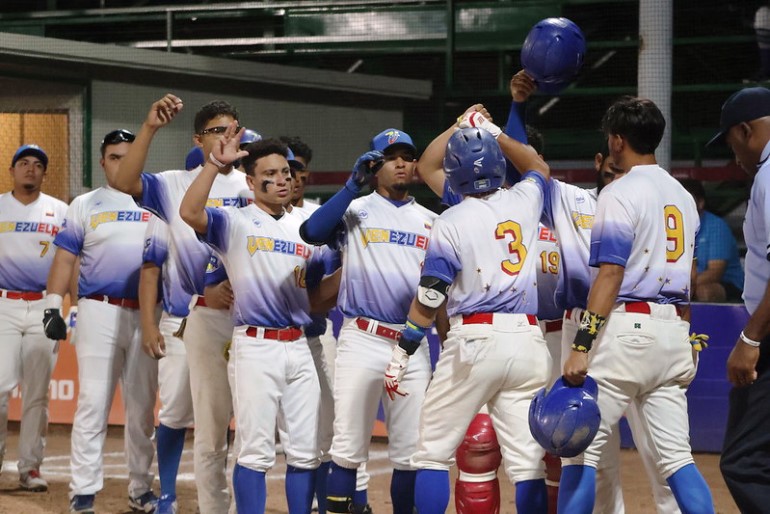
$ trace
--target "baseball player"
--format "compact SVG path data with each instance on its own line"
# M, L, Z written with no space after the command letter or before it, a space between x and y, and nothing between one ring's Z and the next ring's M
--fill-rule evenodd
M161 325L161 337L149 341L151 353L157 358L165 356L173 357L159 367L161 398L178 399L180 405L188 405L186 398L192 388L196 431L195 445L196 481L201 508L205 509L214 502L226 511L228 498L225 475L226 431L230 415L226 369L224 365L216 367L217 379L205 385L200 377L212 364L212 356L222 356L223 340L211 337L203 341L196 330L191 330L193 341L180 342L185 329L183 321L174 333L178 337L167 337L163 327L170 329L177 322L167 315ZM209 247L198 240L193 230L182 221L178 214L179 205L185 192L202 168L191 171L173 170L156 174L142 173L148 149L155 133L170 122L183 106L181 99L169 93L153 104L132 147L122 162L114 184L116 188L131 195L143 206L167 223L169 232L168 263L172 284L178 283L188 295L203 295L205 271L211 255ZM164 403L176 418L158 427L158 455L161 490L158 512L174 511L176 503L174 483L188 423L188 413ZM193 141L207 155L216 144L230 123L238 118L236 110L227 102L215 101L203 106L196 114ZM212 206L236 206L245 203L248 193L244 174L235 170L228 163L216 177L209 201ZM191 352L187 355L186 348L189 344ZM201 307L199 298L195 304Z
M335 410L334 433L331 451L332 459L327 485L327 512L349 512L356 485L356 469L367 460L371 434L380 400L386 398L381 374L389 360L413 296L413 284L417 282L421 263L428 245L430 230L435 214L417 204L407 193L415 168L416 149L409 135L397 129L386 129L371 140L371 150L357 159L351 178L339 192L311 215L303 225L301 233L304 240L314 244L327 243L342 250L342 274L338 304L345 317L339 336L335 366L334 399ZM391 484L391 495L394 513L405 514L413 511L414 470L409 461L416 446L419 411L430 376L430 361L427 345L423 345L415 355L405 381L411 395L396 402L384 402L386 424L389 436L389 456L394 468ZM354 199L379 167L376 190L365 197Z
M311 148L298 137L281 136L279 139L286 144L293 154L295 159L301 167L295 169L294 186L291 203L294 207L308 210L309 214L316 210L320 205L305 198L305 189L310 173L309 167L313 153Z
M689 342L689 304L695 239L699 220L694 200L674 178L656 164L654 152L664 134L665 120L656 105L648 100L626 97L615 102L604 115L602 127L608 139L609 152L616 166L626 172L623 178L607 186L599 197L591 238L591 265L600 268L590 287L588 302L564 367L564 378L572 384L581 384L590 366L592 375L599 387L598 402L602 416L599 432L586 451L575 459L565 459L559 490L559 512L592 513L594 506L596 467L611 430L632 402L636 405L641 421L657 454L656 463L659 472L668 482L683 512L714 513L709 489L693 462L689 447L686 387L694 378L697 360Z
M537 309L535 241L550 171L536 152L498 132L494 135L479 128L465 128L450 136L443 164L452 192L466 197L457 205L444 212L435 222L416 296L410 308L405 328L385 373L386 388L397 394L406 394L401 378L411 365L409 354L414 353L444 300L451 327L424 402L420 424L420 441L411 463L418 469L414 502L419 513L444 513L449 499L449 469L471 419L487 403L501 444L507 475L516 486L516 505L519 512L546 513L547 505L542 449L521 422L527 415L531 399L547 381L552 362L535 315ZM504 184L506 163L501 147L518 168L531 170L519 184L507 190L498 189Z
M765 394L770 391L769 354L770 334L767 323L770 312L768 288L770 281L770 263L767 258L770 241L768 237L768 201L770 197L770 122L770 91L762 86L741 90L731 95L723 105L720 117L720 131L708 144L726 143L732 150L738 162L748 175L754 177L743 228L747 249L745 268L744 302L750 316L727 360L727 376L733 386L729 398L730 407L720 465L723 476L732 496L741 512L748 513L766 512L770 503L770 479L766 471L770 421Z
M44 296L47 275L52 264L54 252L49 251L55 237L62 225L67 207L64 203L40 191L47 172L48 156L38 145L23 145L14 152L9 170L13 184L13 190L0 195L0 258L3 264L0 268L0 337L3 341L0 362L0 468L5 453L9 395L17 385L21 385L22 405L18 469L21 489L38 492L47 490L48 484L40 474L40 468L43 458L48 420L48 391L51 375L58 353L58 340L66 339L66 327L63 322L58 328L56 341L47 338L40 323L46 307Z
M124 392L125 426L125 447L129 472L129 507L138 511L153 512L158 501L151 489L153 478L150 468L155 452L152 441L154 430L154 408L157 389L157 362L142 352L138 297L138 284L145 230L151 214L137 206L131 197L106 186L75 198L68 209L63 228L53 241L57 247L48 279L48 304L54 307L66 293L74 273L78 274L78 308L80 323L76 345L78 364L79 395L72 428L71 455L70 512L92 512L95 494L103 487L102 458L108 418L118 380ZM109 184L135 137L133 133L120 129L107 133L100 146L100 162ZM61 335L51 330L61 323L56 310L50 319L57 319L48 325L48 336L53 339Z
M237 509L241 513L264 513L266 501L265 473L274 465L276 420L288 436L284 443L287 462L286 494L289 513L310 512L315 474L320 461L316 435L320 400L320 385L307 341L300 327L309 323L310 304L305 285L312 280L313 262L318 260L316 250L300 241L299 233L300 219L285 212L283 205L289 199L291 178L284 145L277 140L263 140L249 145L246 151L237 151L237 126L233 121L209 156L209 160L188 190L180 206L180 216L220 255L233 287L234 298L233 311L234 328L229 363L233 370L234 406L240 448L233 478ZM240 209L216 209L206 207L206 201L219 169L236 159L242 157L254 203Z

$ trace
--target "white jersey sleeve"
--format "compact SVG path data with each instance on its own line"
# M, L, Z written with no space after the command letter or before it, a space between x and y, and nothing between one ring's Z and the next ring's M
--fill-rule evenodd
M314 247L305 244L299 235L300 218L287 214L277 220L253 204L243 208L206 209L208 216L208 232L201 237L220 254L234 292L233 319L235 326L246 325L272 327L303 326L311 321L309 314L310 309L305 280L309 265L321 265L314 256L316 252Z
M139 274L142 262L143 245L147 222L152 216L150 212L138 207L130 196L108 187L103 187L75 198L68 211L65 225L54 240L56 245L80 257L80 269L78 291L80 297L98 294L119 298L137 299Z
M538 310L537 273L537 248L538 222L542 214L544 190L547 186L544 178L537 173L527 173L521 181L508 190L500 190L484 198L467 197L459 204L445 211L435 222L422 275L435 277L452 284L448 291L447 311L450 316L480 312L520 313L536 315Z
M192 296L184 290L176 277L179 277L178 262L168 259L169 251L169 240L168 225L157 217L152 216L146 228L143 261L152 263L161 269L161 283L163 311L178 317L186 317L189 313L189 306Z
M47 278L55 253L51 247L64 222L67 206L64 202L43 193L32 203L25 205L16 200L12 193L0 194L0 288L17 291L38 292L45 290Z
M420 270L428 246L431 228L436 214L421 206L412 199L400 204L387 199L375 192L352 202L343 218L345 234L345 242L342 247L343 256L341 281L338 304L345 315L350 317L361 316L390 323L404 323L420 277Z
M194 232L181 218L178 213L180 204L187 190L202 169L200 167L192 171L174 170L155 174L145 173L141 175L143 187L142 197L139 201L142 206L156 214L169 225L169 259L174 261L177 276L172 279L180 283L184 291L190 294L204 294L205 272L210 259L211 252L208 246L199 241ZM207 204L210 208L246 205L252 196L247 186L244 172L233 170L228 175L218 174L213 184Z
M660 303L688 303L696 233L699 228L699 218L693 197L669 173L656 165L634 167L621 179L607 186L599 197L591 244L590 266L597 267L604 263L620 265L626 269L618 297L618 301L648 301Z

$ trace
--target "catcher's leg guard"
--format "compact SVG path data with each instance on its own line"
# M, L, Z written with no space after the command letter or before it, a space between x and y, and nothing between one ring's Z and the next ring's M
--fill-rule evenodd
M499 514L500 506L500 491L497 471L502 459L499 446L490 416L486 414L478 414L472 421L456 454L459 476L455 484L455 503L457 514Z
M544 460L546 469L546 483L548 498L548 514L557 514L557 507L559 484L561 476L561 458L548 453L546 453L543 460Z

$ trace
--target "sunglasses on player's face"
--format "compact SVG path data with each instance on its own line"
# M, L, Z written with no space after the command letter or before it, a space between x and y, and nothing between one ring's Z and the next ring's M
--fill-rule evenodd
M203 136L209 134L213 134L220 135L224 134L228 127L229 126L215 126L202 130L199 135ZM235 133L238 133L240 131L240 127L237 127Z
M118 129L120 130L115 130L107 134L104 138L102 142L102 146L118 144L125 142L132 143L135 139L136 136L131 132L127 130L123 129Z

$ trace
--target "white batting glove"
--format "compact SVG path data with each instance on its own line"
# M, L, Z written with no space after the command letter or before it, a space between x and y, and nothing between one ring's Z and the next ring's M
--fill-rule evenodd
M69 340L70 344L75 344L76 340L76 334L77 306L71 306L65 320L67 325L67 332L69 336Z
M409 393L401 386L409 360L409 356L404 349L398 345L394 345L392 353L391 360L385 371L384 384L387 394L391 400L395 400L396 395L401 396L407 396Z
M464 115L458 124L459 129L465 128L476 127L484 129L491 133L496 140L503 130L497 125L490 121L479 112L474 111Z

